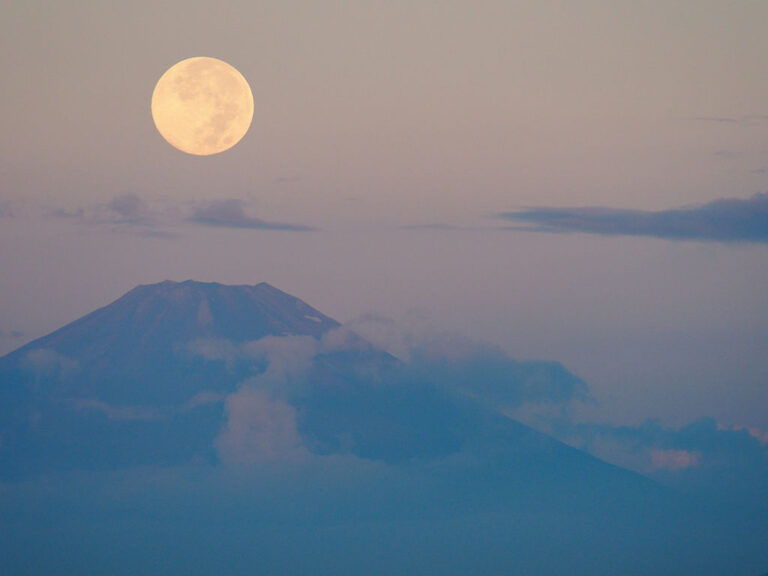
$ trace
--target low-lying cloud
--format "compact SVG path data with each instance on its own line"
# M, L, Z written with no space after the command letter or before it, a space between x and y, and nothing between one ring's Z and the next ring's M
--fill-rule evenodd
M586 384L578 377L570 372L560 363L549 361L516 361L497 347L456 338L440 337L425 343L411 351L411 366L424 376L466 392L497 409L506 410L518 408L526 404L566 406L576 401L591 402L592 398Z
M73 404L77 409L94 411L100 413L111 420L124 421L147 421L164 419L168 416L155 407L149 406L125 406L111 405L105 402L94 399L80 399L73 402Z
M677 429L652 420L633 427L575 421L573 407L594 401L585 382L556 362L518 361L496 347L456 337L441 336L392 338L389 321L369 317L366 323L381 326L380 337L406 348L399 360L345 327L330 330L318 339L308 336L270 336L246 343L218 339L191 341L183 353L192 355L200 371L213 376L192 395L173 404L149 404L86 396L61 398L80 413L132 425L147 424L187 430L218 461L231 466L253 466L264 462L293 461L306 457L352 457L371 462L394 464L416 461L434 462L471 453L481 425L476 414L507 415L596 457L671 484L724 494L760 495L768 488L768 434L766 430L703 419ZM81 370L77 361L52 350L40 349L27 353L20 367L36 382L75 382Z
M77 419L46 407L33 432L47 435L46 467L58 458L107 455L132 469L79 471L0 485L0 515L9 521L3 559L14 574L36 566L40 573L87 572L96 563L120 574L146 574L170 566L173 572L188 573L202 566L210 573L306 573L309 565L315 574L468 573L561 573L746 574L765 558L766 447L762 431L703 420L675 430L650 421L638 426L575 423L563 407L590 398L586 384L557 363L516 361L500 349L455 337L403 338L408 350L399 361L342 326L317 339L306 336L266 337L255 341L199 340L183 350L210 379L173 405L138 406L138 401L81 398L75 405ZM499 413L545 404L555 406L547 432L599 457L682 486L697 486L735 498L713 516L709 491L702 507L646 481L592 460L503 418ZM73 361L50 349L27 355L25 369L79 376ZM386 340L392 325L384 319L369 318ZM170 461L162 443L169 439L170 454L184 456Z
M607 461L673 484L717 491L722 494L739 492L743 495L765 492L768 487L768 445L763 440L765 431L741 426L725 426L709 418L704 418L679 428L667 427L652 419L636 426L617 426L595 423L577 423L559 416L548 421L543 420L533 424L563 441Z
M51 349L45 348L40 348L29 351L22 360L21 365L22 369L29 372L39 379L43 377L63 379L71 377L79 370L79 365L77 361Z
M416 342L410 339L407 350L399 352L406 359L402 362L384 353L392 361L384 372L386 378L402 381L416 380L433 382L444 389L458 391L502 410L518 408L526 404L566 406L574 402L594 402L586 383L556 361L517 361L497 347L453 336L437 336ZM343 354L355 355L376 349L346 326L326 332L319 340L306 336L266 337L256 341L239 344L220 339L192 341L188 347L192 353L210 361L222 361L230 369L249 361L259 373L258 386L284 392L296 391L311 370L317 358ZM356 367L358 375L373 380L381 378L382 374L361 373L361 366ZM381 366L374 362L368 368L375 370Z
M518 229L546 232L578 232L605 235L645 236L673 240L698 240L703 241L768 243L768 193L761 193L746 199L719 199L699 206L657 211L632 210L603 207L536 207L520 211L499 213L498 218L529 225Z
M228 464L251 465L258 461L293 456L301 452L319 454L350 454L364 459L394 462L415 458L436 459L460 450L464 439L474 434L471 423L466 430L455 422L471 421L472 406L481 404L496 411L506 411L528 405L551 406L561 414L574 402L591 400L586 384L556 362L522 362L512 359L497 348L458 338L438 337L410 346L404 362L377 348L346 327L330 330L318 339L307 336L267 337L253 342L237 343L221 340L205 340L189 343L189 351L208 362L222 362L228 371L242 375L251 372L225 400L225 425L215 444L221 460ZM264 407L269 407L279 418L270 420Z
M693 452L685 450L650 450L650 457L653 468L674 471L686 469L699 466L701 462L701 454L697 452Z
M273 399L263 390L246 386L228 396L225 403L226 417L226 426L216 440L219 457L223 463L237 465L255 465L265 461L298 457L305 453L297 426L295 408L285 402Z

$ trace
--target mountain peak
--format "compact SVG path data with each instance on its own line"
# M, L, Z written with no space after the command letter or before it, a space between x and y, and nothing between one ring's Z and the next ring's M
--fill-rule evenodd
M191 300L202 298L234 298L238 295L242 297L246 296L255 303L265 304L269 302L283 307L281 312L290 315L302 310L315 317L319 317L336 324L334 320L324 316L306 303L266 282L261 282L254 285L229 285L216 282L205 282L189 279L182 282L167 280L158 283L138 285L113 304L115 304L127 298L167 298L169 302Z
M418 460L438 460L469 452L510 467L519 482L535 484L565 466L574 479L586 469L601 477L614 477L616 470L538 433L475 400L455 383L432 381L433 367L409 367L358 338L329 338L313 345L309 337L318 338L339 324L302 301L266 283L238 286L190 281L140 285L112 303L0 359L0 436L11 448L0 447L0 479L4 468L17 473L55 467L187 462L217 453L222 460L237 463L290 452L295 448L318 455L351 454L364 459L401 463ZM267 336L303 336L275 341L255 342ZM522 461L533 472L525 477L520 474Z
M77 385L84 393L105 387L110 389L114 397L129 397L132 388L155 380L173 384L166 392L198 378L199 374L189 372L189 354L195 342L214 341L236 345L270 336L308 336L319 339L325 332L341 326L338 322L320 312L301 300L266 283L236 286L188 280L183 282L166 281L154 284L137 286L112 303L18 349L0 360L0 370L14 370L41 353L69 360L73 365L98 367L78 376ZM154 391L160 396L161 390L159 386Z
M130 317L135 322L150 321L157 328L178 324L177 328L184 327L189 338L214 337L239 341L254 340L264 336L305 335L317 337L328 330L339 326L339 323L297 298L265 282L252 285L229 285L213 282L202 282L190 279L180 282L167 280L162 282L138 286L108 306L76 322L80 322L94 315L102 316L108 312Z
M69 341L90 342L102 349L106 343L119 342L143 348L152 346L161 351L170 345L203 338L216 338L240 342L258 339L267 336L307 335L317 337L341 324L323 314L303 301L264 282L254 285L234 285L188 280L181 282L167 280L156 284L139 285L115 301L20 349L52 348L62 353L68 353Z
M147 293L152 292L160 294L171 294L175 292L182 292L192 290L199 293L206 292L239 290L251 291L255 293L264 293L281 294L293 298L291 295L266 282L262 282L252 285L243 284L235 285L224 284L217 282L207 282L190 279L182 281L165 280L157 283L147 284L141 284L129 291L126 295L134 292Z

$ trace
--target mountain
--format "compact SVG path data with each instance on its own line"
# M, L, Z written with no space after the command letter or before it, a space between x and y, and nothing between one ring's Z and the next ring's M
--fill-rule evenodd
M376 348L304 302L265 283L248 287L188 281L139 286L110 304L0 359L2 414L0 472L7 477L54 469L101 468L110 469L151 465L177 465L192 462L255 462L295 451L317 455L349 455L366 460L400 464L435 461L467 453L500 470L516 470L510 481L535 484L545 478L590 479L591 490L621 476L622 484L645 485L645 480L586 455L496 412L466 390L455 389Z
M515 363L512 371L498 371L494 357L463 361L451 350L430 363L394 358L302 301L267 284L235 286L188 281L139 286L116 301L0 359L0 572L11 574L307 574L477 573L486 574L751 574L764 563L764 526L731 522L699 505L690 506L644 477L599 460L505 416L498 404L576 389L583 383L556 363ZM740 553L746 558L737 570L730 569Z
M0 475L52 468L115 467L152 463L176 464L196 457L213 458L213 441L223 423L223 398L258 367L258 360L234 364L211 359L195 349L230 348L269 337L295 336L315 339L340 325L305 303L265 283L252 286L225 286L217 283L167 282L135 288L114 302L0 358L0 416Z

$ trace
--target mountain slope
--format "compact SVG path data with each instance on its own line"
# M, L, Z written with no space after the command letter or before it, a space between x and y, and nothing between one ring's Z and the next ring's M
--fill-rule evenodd
M179 283L169 282L137 287L114 302L20 348L0 360L0 468L22 470L80 466L84 462L91 466L122 466L153 462L181 463L197 456L212 457L212 441L222 424L222 400L242 380L262 368L251 361L245 365L213 361L195 349L203 345L234 348L243 343L269 337L294 336L316 338L340 325L305 303L265 283L252 286L234 286L188 281Z
M644 485L644 480L586 455L494 411L475 398L478 391L454 389L380 351L307 304L267 284L234 286L189 281L140 286L116 301L0 359L2 408L0 473L15 475L50 469L129 467L139 465L174 465L194 461L249 463L280 456L285 452L324 455L346 455L394 464L435 461L463 454L488 463L480 468L523 486L561 479L592 479L592 486L606 485L605 478L622 478L620 484Z

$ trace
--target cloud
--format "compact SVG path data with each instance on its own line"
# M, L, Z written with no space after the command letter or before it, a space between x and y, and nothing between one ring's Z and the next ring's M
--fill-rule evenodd
M79 370L79 365L77 361L59 353L52 349L40 348L29 351L24 357L21 362L22 369L29 372L37 378L60 378L62 379L70 377Z
M566 418L554 417L547 426L540 421L538 427L565 442L614 464L628 468L674 485L697 489L722 495L727 494L746 498L765 493L768 488L768 445L762 431L739 426L724 426L709 418L703 418L680 428L666 427L653 419L636 426L616 426L594 423L574 423Z
M372 350L371 344L347 328L341 327L326 331L319 340L307 335L275 336L266 336L254 341L239 343L235 343L225 339L199 339L191 342L186 346L191 353L208 361L223 361L227 369L232 372L239 366L249 365L253 371L259 372L260 378L275 382L280 388L285 389L288 382L300 379L306 375L318 356L333 354L339 352L358 352Z
M222 340L197 341L190 344L190 351L209 361L224 361L229 370L237 364L250 363L256 374L240 384L237 391L224 397L225 425L214 442L220 460L227 465L250 466L267 461L293 459L307 455L297 425L296 409L293 404L306 388L309 382L308 374L321 343L310 336L295 336L279 337L267 336L255 341L237 344ZM208 393L194 397L185 409L222 401L219 395Z
M96 399L79 399L72 402L77 409L84 410L90 410L98 412L104 415L111 420L124 421L148 421L165 419L165 415L155 407L145 406L115 406Z
M230 373L234 370L237 360L242 354L238 345L225 339L214 338L208 339L199 339L192 341L188 344L188 348L191 353L198 356L208 361L221 361L225 363L226 368Z
M368 460L395 462L416 458L440 458L457 451L472 432L455 423L472 421L467 415L480 403L498 411L530 404L556 406L563 410L572 402L591 399L585 384L556 362L517 362L496 348L454 338L437 338L410 348L406 363L377 348L348 328L339 327L317 339L307 336L265 337L253 342L199 341L191 344L189 350L203 359L236 368L238 374L251 373L226 400L226 426L216 443L222 461L248 463L261 458L273 458L282 449L294 451L297 442L287 422L289 408L303 444L309 452L320 455L349 454ZM264 419L265 405L276 409L281 419L277 423ZM268 435L277 428L288 435L275 439ZM253 431L246 423L253 417Z
M148 206L144 200L135 194L123 194L113 199L106 207L112 212L114 223L149 224L154 222L154 218L151 214Z
M16 216L16 211L11 203L7 201L3 201L5 202L0 202L0 221L5 220L13 220Z
M250 357L259 360L263 359L268 362L267 372L278 374L282 377L304 373L308 368L318 350L319 342L311 336L267 336L258 340L244 344L242 348L244 353Z
M693 467L700 466L701 454L697 452L692 452L684 450L650 450L651 465L656 469L664 469L674 471L687 469Z
M313 230L310 226L275 222L270 222L246 215L245 210L245 202L240 199L228 199L224 200L214 201L196 209L190 217L190 221L207 226L245 229L262 230L307 231Z
M40 209L30 202L22 200L4 200L0 199L0 222L6 221L25 220L40 216Z
M693 121L720 124L728 124L737 126L750 127L768 121L768 115L752 114L754 115L732 116L699 116L693 118Z
M243 465L253 465L265 461L299 456L303 454L302 440L297 428L296 411L294 407L282 401L271 399L265 391L246 386L237 392L228 396L225 405L227 420L226 426L216 441L216 445L220 459L226 464Z
M97 227L107 227L109 230L156 238L169 238L174 236L165 229L172 224L176 216L173 209L155 202L151 203L136 194L128 193L116 196L110 202L86 206L82 206L70 208L60 207L47 211L48 215L53 217L72 220L80 224Z
M106 227L110 230L150 237L170 238L174 236L168 229L186 223L190 223L211 227L258 230L291 231L311 231L316 229L306 225L266 221L246 214L247 203L240 198L213 201L202 204L187 203L175 204L159 199L150 201L134 193L119 194L108 202L93 205L47 209L45 213L50 217L66 219L85 225ZM0 204L0 219L15 217L18 210L5 209Z
M302 181L302 177L298 175L284 175L276 178L273 182L281 184L296 183Z
M57 208L49 212L55 217L79 220L83 223L96 224L121 224L141 226L147 226L159 223L157 209L149 205L146 200L135 194L127 193L116 196L106 204L98 204L85 207L81 206L76 208Z
M574 402L593 402L587 385L558 362L536 361L519 361L512 358L498 347L452 336L436 336L415 346L410 353L411 369L440 383L470 394L479 400L499 410L508 411L526 405L543 405L567 407Z
M24 338L24 332L17 330L9 330L11 331L0 330L0 338L10 339L15 340L19 340Z
M180 410L181 413L188 412L197 408L218 404L224 402L226 398L225 394L218 392L204 391L196 394L183 405Z
M695 117L694 120L700 122L723 123L727 123L732 124L739 123L740 119L735 117L717 117L713 116L711 117L701 116L699 117Z
M400 229L407 230L421 230L444 231L458 231L475 230L474 227L461 226L453 224L441 222L434 222L432 223L404 225L399 227Z
M259 373L259 386L276 394L300 393L308 385L304 381L319 359L326 360L341 354L350 365L362 357L370 364L358 363L355 367L357 377L375 379L385 374L387 378L400 381L418 380L469 395L495 409L506 410L528 405L565 407L574 402L594 402L585 383L559 363L550 361L517 361L497 347L454 336L442 335L416 336L412 334L399 338L395 344L402 362L378 349L355 332L369 324L388 325L386 319L367 317L356 321L353 330L343 326L325 333L319 340L308 336L266 337L253 342L236 344L223 340L207 340L191 342L189 350L208 361L223 361L229 368L249 361ZM394 341L393 333L398 331L392 322L390 334L378 339Z
M629 210L600 207L551 208L537 207L521 211L500 213L499 218L530 225L519 229L546 232L580 232L605 235L647 236L672 240L693 240L727 242L745 242L768 243L768 193L761 193L746 199L719 199L700 206L658 211Z
M324 347L321 342L309 336L289 336L281 337L267 336L255 341L238 343L223 339L206 339L194 340L187 345L187 349L193 354L209 362L223 362L227 371L236 374L248 373L258 375L250 379L249 386L271 391L284 398L302 388L304 380L316 356Z
M760 442L763 446L768 444L768 431L763 430L756 427L737 425L733 425L729 426L718 423L718 430L745 431Z
M309 384L307 376L319 351L319 342L310 336L295 336L281 337L267 336L256 341L244 344L242 350L246 357L262 365L266 364L265 370L256 378L251 381L249 385L270 392L274 397L293 400L298 396L302 394Z

